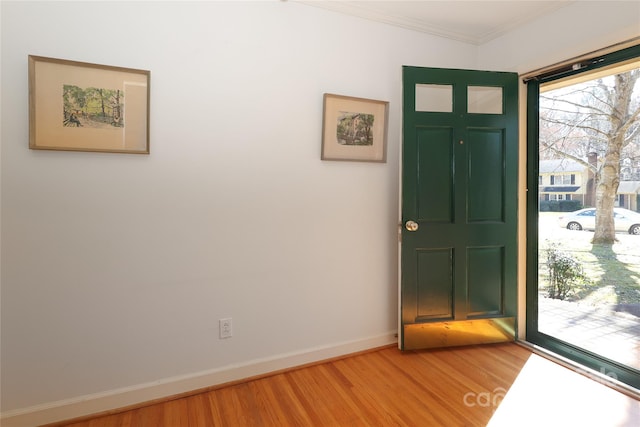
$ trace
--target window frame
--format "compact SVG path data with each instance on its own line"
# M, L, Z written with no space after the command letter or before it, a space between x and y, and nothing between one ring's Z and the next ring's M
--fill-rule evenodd
M539 191L527 191L526 224L526 322L525 341L598 372L614 377L620 382L640 390L640 370L621 364L541 332L538 328L538 235ZM539 107L540 85L557 80L575 76L635 59L640 59L640 44L587 60L573 66L569 66L557 71L547 72L539 76L525 80L527 97L526 125L527 153L527 188L539 188Z

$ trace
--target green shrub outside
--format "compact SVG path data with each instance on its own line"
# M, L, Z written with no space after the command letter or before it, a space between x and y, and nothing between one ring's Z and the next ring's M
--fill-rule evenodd
M546 201L540 201L539 211L544 212L570 212L582 209L582 203L578 200L544 200Z
M547 265L549 277L548 297L563 300L577 292L577 290L589 283L589 280L585 274L582 265L579 261L569 254L559 250L557 243L551 243L547 250Z

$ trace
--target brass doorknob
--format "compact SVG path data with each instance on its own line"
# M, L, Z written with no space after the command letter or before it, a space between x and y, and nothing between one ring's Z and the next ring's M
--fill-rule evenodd
M417 231L419 227L418 223L411 220L410 220L405 223L405 227L408 231L412 232Z

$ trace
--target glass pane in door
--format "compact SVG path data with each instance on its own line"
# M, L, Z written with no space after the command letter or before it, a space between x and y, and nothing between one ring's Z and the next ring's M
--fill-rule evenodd
M453 85L433 84L415 84L415 108L417 112L453 112Z
M501 87L473 86L468 86L467 90L468 104L468 113L485 114L503 114L503 95Z

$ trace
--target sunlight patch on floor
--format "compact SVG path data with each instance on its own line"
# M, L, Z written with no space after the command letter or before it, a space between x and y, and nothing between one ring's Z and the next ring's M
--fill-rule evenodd
M490 427L510 427L517 425L521 427L536 426L589 426L608 427L631 426L636 427L640 425L640 402L622 394L602 384L596 379L592 379L568 369L538 355L532 355L527 362L495 412L488 425Z

